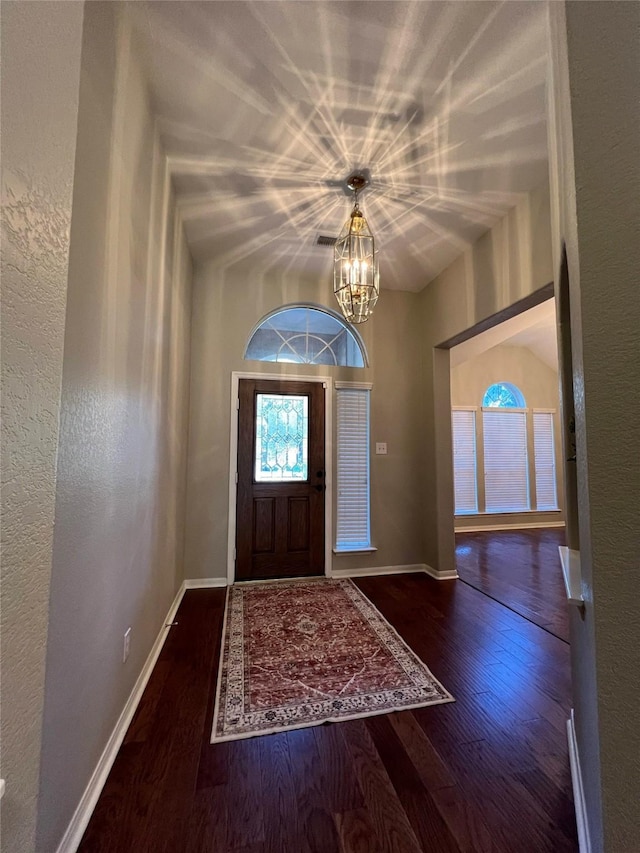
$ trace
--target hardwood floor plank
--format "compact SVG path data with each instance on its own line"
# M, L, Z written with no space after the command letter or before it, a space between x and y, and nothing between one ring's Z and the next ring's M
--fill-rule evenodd
M301 834L298 819L299 815L291 770L287 733L283 733L259 737L254 740L260 753L261 797L263 813L264 835L264 853L279 853L283 850L296 849L295 842Z
M404 711L389 715L389 721L396 734L402 742L404 748L426 789L432 791L440 788L453 786L455 782L442 759L427 737L411 711Z
M228 820L227 844L229 851L265 842L265 807L263 799L263 784L261 766L260 738L253 738L232 742L229 760L228 798L231 809Z
M436 789L432 793L433 798L452 835L455 839L462 853L512 853L511 848L501 847L486 825L479 810L469 802L461 788L457 786Z
M341 727L336 725L323 725L312 728L321 761L321 771L326 783L326 790L329 806L332 813L336 813L357 810L365 806L362 790L359 785L351 755L345 744L341 731Z
M383 853L367 810L365 808L335 814L335 821L340 841L340 850L344 853Z
M459 853L459 848L433 800L429 791L423 784L419 775L386 716L378 716L367 719L366 725L398 798L423 851L427 853Z
M296 799L297 816L299 831L305 839L311 853L340 853L340 841L331 809L331 803L322 769L322 762L312 728L287 732L287 737L292 778Z
M357 720L343 723L342 727L347 744L353 758L356 774L365 799L367 810L382 849L386 853L420 853L421 846L400 803L383 763L375 747L364 721Z
M227 849L227 838L228 818L232 805L228 800L225 784L211 787L196 790L188 822L189 829L185 836L184 845L184 853L218 853Z

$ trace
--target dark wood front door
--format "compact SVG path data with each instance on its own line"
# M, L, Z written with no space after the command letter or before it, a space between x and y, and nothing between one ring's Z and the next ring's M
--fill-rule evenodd
M325 441L325 403L323 383L248 379L239 381L237 513L236 520L236 580L243 580L320 575L324 573Z

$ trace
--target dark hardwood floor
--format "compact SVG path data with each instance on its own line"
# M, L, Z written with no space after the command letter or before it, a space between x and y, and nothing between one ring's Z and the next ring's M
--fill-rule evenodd
M458 573L462 580L569 643L569 620L567 600L557 546L565 544L565 529L549 528L523 530L464 533L456 533L456 561Z
M79 848L82 853L389 853L576 853L577 847L565 727L570 705L569 645L461 581L441 582L416 574L357 580L358 585L454 695L455 703L215 745L209 744L224 601L224 590L187 591L140 705Z

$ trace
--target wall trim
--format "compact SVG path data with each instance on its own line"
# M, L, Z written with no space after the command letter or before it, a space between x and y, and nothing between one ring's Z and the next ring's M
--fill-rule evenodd
M364 568L333 568L332 575L333 578L365 577L381 575L386 575L406 573L410 573L425 572L427 567L423 564L410 564L406 565L387 566Z
M80 843L111 769L164 644L170 625L174 618L189 582L183 582L175 596L156 639L103 751L64 835L57 849L57 853L75 853Z
M406 565L386 566L364 568L351 568L333 569L332 577L337 578L363 577L388 575L410 573L424 573L438 580L444 580L455 579L458 577L457 573L441 573L426 564L410 564Z
M570 719L566 721L572 784L579 846L580 853L593 853L590 840L585 797L575 729L574 710L572 707Z
M202 578L186 579L183 583L185 590L207 588L218 588L225 587L229 584L227 578L221 577L217 577L215 578Z
M440 571L426 564L424 567L425 572L431 577L439 581L450 580L455 580L459 578L459 576L456 569Z
M515 522L511 524L480 524L469 526L454 526L455 533L508 530L531 529L558 528L565 528L565 521L560 522Z

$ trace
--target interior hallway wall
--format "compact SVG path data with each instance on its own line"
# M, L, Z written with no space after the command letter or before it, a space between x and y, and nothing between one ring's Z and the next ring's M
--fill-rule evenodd
M450 407L449 353L436 347L548 285L552 280L549 188L546 184L529 194L493 228L484 235L426 287L420 295L424 389L422 425L424 450L422 480L430 486L424 493L421 522L424 533L424 552L428 563L444 573L454 569L454 546L453 523L454 511Z
M637 519L640 495L640 397L636 391L640 367L640 294L638 289L640 200L640 62L640 4L623 2L597 3L549 3L551 75L549 110L549 140L552 193L554 271L559 274L564 246L568 265L577 456L577 489L584 612L571 610L572 672L576 734L592 853L615 853L637 849L640 836L640 761L639 689L640 679L640 615L637 605L640 588L640 538Z
M2 528L1 667L2 671L1 742L1 774L8 784L1 805L3 853L29 853L34 849L45 676L45 661L53 539L56 471L73 179L77 125L83 3L2 2Z
M37 851L47 853L56 850L159 632L182 579L187 432L191 261L175 208L166 159L158 138L138 50L123 8L118 3L92 2L85 6L65 340L41 772ZM123 633L132 627L130 658L123 664Z
M258 271L221 270L213 263L198 266L194 280L188 492L186 570L188 578L226 577L229 512L229 455L232 371L282 374L329 375L336 379L371 382L371 443L387 441L388 456L371 455L371 498L372 540L378 551L370 554L333 556L333 565L336 570L422 563L419 468L417 461L421 452L420 422L417 413L421 390L418 294L383 290L373 318L359 328L369 353L370 366L363 369L244 361L243 352L252 329L266 313L283 305L298 302L319 304L337 308L331 285L330 260L321 281L301 281L299 276L279 277Z

